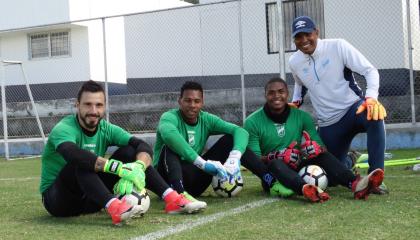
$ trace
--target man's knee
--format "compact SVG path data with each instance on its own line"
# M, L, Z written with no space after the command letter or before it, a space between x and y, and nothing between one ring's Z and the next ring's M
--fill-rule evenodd
M121 147L119 148L112 154L111 159L115 159L121 161L125 163L130 162L134 162L136 159L136 149L135 149L131 146L128 145L128 146Z

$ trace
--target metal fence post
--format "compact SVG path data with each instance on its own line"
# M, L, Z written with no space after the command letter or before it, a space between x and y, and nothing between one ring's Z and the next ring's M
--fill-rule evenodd
M106 110L106 119L108 122L110 121L109 116L109 110L110 112L109 105L109 100L108 81L107 60L106 40L106 31L105 18L100 19L102 20L103 46L103 51L104 57L103 55L104 61L104 80L105 86Z
M285 60L284 41L284 34L285 34L283 26L283 21L284 23L283 16L283 9L282 0L277 0L277 13L278 19L277 17L278 23L278 30L279 58L279 65L280 77L285 80L286 80L285 66Z
M412 56L412 52L413 50L411 38L412 37L411 32L411 21L410 0L406 0L407 14L406 13L407 19L407 36L408 44L409 70L410 86L411 106L412 118L411 116L412 124L416 124L415 110L414 83L413 61Z
M240 0L238 2L238 20L239 40L239 50L240 66L241 86L242 107L242 121L243 125L245 122L247 109L246 111L246 101L245 96L246 92L245 91L244 72L243 53L243 48L242 29L242 12L241 14L242 8L242 1Z

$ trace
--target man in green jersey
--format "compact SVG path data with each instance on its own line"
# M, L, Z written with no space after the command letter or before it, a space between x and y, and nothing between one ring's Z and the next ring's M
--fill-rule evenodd
M153 165L167 182L179 193L185 194L191 201L200 202L194 198L202 194L210 184L213 176L217 175L222 178L240 177L240 167L241 163L260 178L274 196L294 194L290 190L283 187L251 151L246 149L248 141L248 133L242 128L234 124L225 121L213 114L203 111L203 90L201 85L196 82L188 81L183 84L178 101L179 108L167 111L160 118L156 136L156 143L154 149ZM202 153L210 135L224 134L206 153Z
M298 174L297 171L304 166L309 165L317 165L321 167L326 171L329 181L334 185L339 184L350 188L354 193L355 199L366 199L373 190L382 183L384 172L380 168L373 170L370 174L365 177L356 176L332 155L326 149L317 132L314 124L309 114L296 108L292 108L287 104L288 96L288 91L286 82L279 78L273 78L266 83L265 90L265 97L266 101L265 105L257 110L248 117L245 122L245 128L249 133L249 142L248 147L266 163L272 173L280 176L279 181L287 187L291 189L296 193L304 196L313 202L321 202L329 200L329 195L314 185L306 184ZM305 138L304 142L300 144L302 136Z
M166 203L165 211L169 213L180 212L195 212L201 207L171 189L154 168L148 166L151 164L152 149L147 143L131 135L123 129L104 120L105 106L105 94L101 85L93 81L88 81L82 85L78 93L76 105L76 114L63 118L52 130L50 134L42 156L42 168L40 190L45 208L52 216L64 217L96 212L105 208L111 217L113 224L119 225L123 221L128 219L141 210L138 206L132 206L126 202L124 197L120 200L111 192L115 185L118 193L130 193L134 187L139 190L148 188L163 198ZM116 146L120 147L109 159L103 158L108 146Z

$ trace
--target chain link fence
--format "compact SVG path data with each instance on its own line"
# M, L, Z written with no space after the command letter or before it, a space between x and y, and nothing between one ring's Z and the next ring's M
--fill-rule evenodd
M54 125L65 116L75 112L74 104L78 89L84 80L91 79L106 83L108 98L108 119L133 133L154 132L162 113L178 106L177 102L181 85L188 80L200 82L205 90L205 110L214 113L231 122L241 125L245 117L264 104L264 84L268 79L285 74L291 93L294 84L286 61L295 50L291 37L290 24L297 15L308 15L315 19L320 29L322 38L344 38L362 52L379 71L381 79L380 100L389 112L385 123L414 123L419 121L420 101L420 45L419 1L346 0L303 0L277 1L261 0L219 1L213 0L202 4L114 17L102 18L30 28L5 30L0 31L0 60L15 60L22 64L3 65L1 69L5 85L6 108L7 116L7 128L9 138L25 139L40 136L33 110L24 81L29 82L44 132L47 136ZM362 76L355 76L362 90L367 86ZM309 100L303 109L313 112ZM284 10L281 17L277 14L279 9ZM284 47L279 49L279 42L284 42ZM4 138L3 127L0 134ZM276 5L281 2L282 8ZM26 72L26 78L21 68Z

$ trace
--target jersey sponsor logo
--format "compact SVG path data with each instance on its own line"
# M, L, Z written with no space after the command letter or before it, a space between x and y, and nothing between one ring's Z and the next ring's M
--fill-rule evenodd
M277 131L278 136L280 137L284 137L285 135L285 123L281 124L275 123L274 125Z
M89 144L83 144L82 150L83 149L87 150L93 153L95 153L96 145L97 144L91 143Z
M190 146L194 146L195 144L195 131L193 131L189 130L188 132L187 130L188 136L188 142Z

